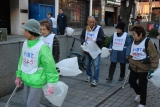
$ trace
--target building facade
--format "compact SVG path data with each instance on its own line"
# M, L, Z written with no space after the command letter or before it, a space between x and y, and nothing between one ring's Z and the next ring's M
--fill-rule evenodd
M147 20L149 20L149 15L152 15L150 17L151 17L150 21L160 20L160 2L157 0L153 0L151 4L147 1L149 0L143 0L137 4L137 14L140 14L142 16L143 20L149 21ZM151 6L151 10L149 10L150 4Z
M50 11L50 6L53 7L53 15L56 19L58 14L59 8L62 8L67 16L67 23L69 27L78 28L82 28L86 26L87 22L87 17L91 15L96 17L97 24L99 24L102 26L106 26L104 25L111 26L118 22L117 21L118 10L118 6L115 6L116 1L115 3L114 1L114 5L108 5L108 2L105 0L0 0L0 14L1 12L0 19L0 28L7 28L8 34L19 35L23 35L23 30L19 27L22 25L29 19L32 18L34 18L39 21L45 18L46 18L46 13ZM33 7L33 5L31 9L31 4L38 4L39 7ZM49 5L49 9L48 7Z

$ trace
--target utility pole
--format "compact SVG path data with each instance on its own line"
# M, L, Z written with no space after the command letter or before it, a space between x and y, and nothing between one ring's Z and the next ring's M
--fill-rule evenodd
M149 21L151 21L152 8L152 0L149 0Z

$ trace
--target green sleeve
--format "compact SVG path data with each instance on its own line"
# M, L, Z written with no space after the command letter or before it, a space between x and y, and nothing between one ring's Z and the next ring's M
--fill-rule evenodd
M46 45L42 45L42 46L39 53L39 57L40 59L39 60L43 68L44 73L45 72L47 83L57 83L58 79L59 79L59 75L56 69L56 65L51 52L50 48Z
M21 53L18 65L18 70L16 72L16 77L20 77L21 79L21 74L22 70L21 72L22 59L22 55Z

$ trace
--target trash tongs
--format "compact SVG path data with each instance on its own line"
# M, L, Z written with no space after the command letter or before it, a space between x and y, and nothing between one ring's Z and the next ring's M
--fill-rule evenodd
M15 94L16 90L17 92L18 86L16 86L10 97L7 102L5 106L3 107L9 107L9 104L11 99ZM24 82L19 83L22 84Z
M9 107L9 104L11 99L15 94L16 90L17 92L18 87L16 86L14 90L9 99L4 107Z

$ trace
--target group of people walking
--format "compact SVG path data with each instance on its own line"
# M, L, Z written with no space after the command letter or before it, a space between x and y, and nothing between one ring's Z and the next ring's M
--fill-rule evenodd
M147 89L147 85L148 79L152 78L151 74L155 71L154 70L158 68L159 60L159 56L156 49L154 44L146 35L145 29L140 25L138 25L134 26L131 30L132 31L133 39L124 31L125 25L123 22L119 22L116 27L116 31L111 38L109 49L110 51L110 57L111 65L110 63L108 78L105 80L110 81L112 81L116 66L117 63L120 63L120 75L118 81L120 81L124 80L126 67L126 64L129 63L129 67L128 67L130 71L129 82L131 86L134 90L137 95L136 96L134 100L140 103L137 107L146 107ZM89 45L90 41L92 41L96 43L101 50L102 46L105 36L102 28L98 25L96 25L96 21L94 17L90 16L89 18L88 16L87 26L83 29L80 39L81 37L81 44L83 45L86 41ZM98 84L100 69L100 53L96 58L92 58L90 54L86 52L84 52L84 53L86 57L86 71L87 77L86 82L91 82L91 86L97 86ZM94 66L94 75L93 75L91 70L91 66L92 62Z
M39 103L41 92L41 87L48 83L48 90L47 88L48 95L54 92L53 84L57 83L59 78L55 63L59 62L59 50L55 49L60 45L54 45L55 43L59 44L56 34L57 34L56 25L56 20L53 18L51 13L47 13L48 20L42 20L39 24L39 22L33 19L28 20L25 24L21 26L24 30L24 34L27 40L24 42L18 66L18 70L16 72L16 78L15 83L17 87L21 87L22 81L24 84L24 100L26 107L45 107ZM124 31L125 25L123 22L119 22L116 27L116 31L111 38L109 49L110 51L110 59L111 63L109 68L109 72L108 76L106 80L108 81L112 81L116 66L117 63L120 63L120 75L118 81L124 80L125 76L126 64L129 63L130 74L129 81L130 84L133 88L137 95L134 100L138 102L140 101L139 107L146 107L147 83L148 79L152 77L151 75L158 66L159 59L157 51L153 43L150 39L146 37L146 33L143 27L139 25L135 26L131 29L133 36L133 40L131 40L130 36ZM83 29L80 37L82 46L85 43L89 44L93 41L101 50L105 39L105 35L102 27L96 24L96 20L93 16L89 16L87 22L87 26ZM85 55L86 59L86 71L87 77L86 82L90 83L91 81L91 86L96 86L98 85L100 69L100 59L101 54L94 58L87 52L83 51ZM61 34L64 34L65 27L67 26L66 17L63 13L63 9L60 9L60 13L57 20L58 28ZM91 64L95 65L94 66L94 74L92 73L91 68Z

